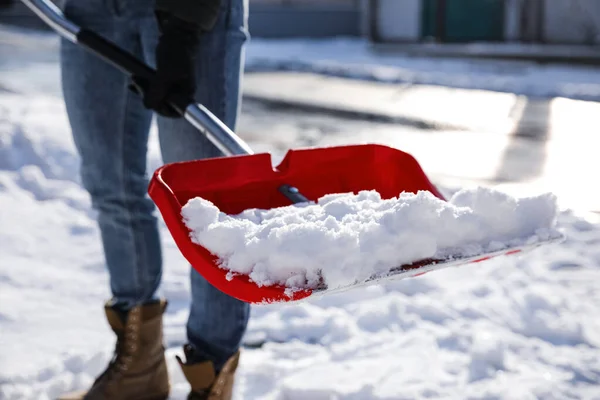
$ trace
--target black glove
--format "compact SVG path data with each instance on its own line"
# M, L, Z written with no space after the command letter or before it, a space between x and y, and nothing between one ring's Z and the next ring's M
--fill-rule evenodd
M173 94L185 101L192 101L196 88L195 72L196 68L196 58L201 32L198 26L164 12L157 11L157 16L159 23L160 33L159 42L156 49L156 74L150 82L141 82L137 80L138 86L144 87L143 94L144 106L155 111L161 115L168 117L175 118L180 116L165 100Z

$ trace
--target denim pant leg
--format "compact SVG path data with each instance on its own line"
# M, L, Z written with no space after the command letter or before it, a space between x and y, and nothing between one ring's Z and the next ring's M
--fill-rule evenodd
M115 301L122 304L124 309L153 298L161 279L161 251L156 219L153 213L154 205L147 195L148 178L146 172L147 141L152 114L144 108L139 98L128 90L128 78L121 72L87 51L64 40L61 45L61 62L63 93L74 140L81 159L81 175L82 183L91 196L93 206L97 213L106 262L110 276L110 287ZM66 16L83 27L93 30L135 54L142 56L141 40L135 30L136 25L118 14L113 7L115 3L102 0L67 0L64 11Z
M201 42L197 75L198 88L195 99L204 105L233 130L235 128L241 97L240 84L243 60L243 46L248 37L247 26L247 0L222 0L219 19L213 30L202 38ZM188 340L198 353L197 361L205 359L212 360L218 369L239 347L248 322L250 306L227 295L212 286L195 270L191 268L191 288L192 302L187 327ZM165 163L223 156L221 152L196 129L183 119L157 118L162 155ZM156 43L156 24L150 19L147 30L143 36L147 62L154 64L154 50Z

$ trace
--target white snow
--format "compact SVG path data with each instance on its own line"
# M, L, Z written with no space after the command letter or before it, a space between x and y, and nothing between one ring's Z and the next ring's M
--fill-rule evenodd
M600 71L593 66L542 64L526 61L506 61L479 59L430 58L406 55L392 50L377 50L365 39L340 37L335 38L311 39L307 38L279 39L252 38L248 43L245 54L245 67L247 72L280 70L287 71L307 71L336 76L407 85L418 84L439 85L448 87L489 90L532 96L562 97L585 100L600 100ZM0 87L22 92L52 92L59 95L58 41L55 34L32 34L28 31L0 25L0 45L7 43L7 49L0 49Z
M258 286L283 285L289 288L316 288L322 284L332 289L364 281L372 276L384 274L392 268L430 258L441 259L466 257L561 236L554 228L558 210L555 196L550 193L529 197L515 198L496 190L481 187L461 190L445 201L424 190L416 193L403 192L391 199L383 199L376 190L325 195L314 202L265 210L249 209L238 215L230 216L222 212L211 202L200 197L191 198L182 209L182 215L193 242L203 246L217 256L221 267L231 272L248 275Z
M556 227L567 236L564 242L532 251L525 256L502 258L445 270L412 279L371 286L291 305L269 305L254 307L244 342L249 345L266 340L262 349L245 348L236 380L234 399L272 400L293 399L380 400L419 399L597 399L600 376L600 223L599 215L560 208ZM19 73L0 74L14 88L31 87L25 94L0 92L0 399L50 400L66 390L86 388L109 361L114 342L101 308L109 293L99 235L87 194L79 185L77 162L61 98L45 95L43 86L27 84L39 80L54 83L56 66L45 77L37 74L48 70L32 67L26 83ZM391 143L427 158L426 169L459 175L490 157L501 157L502 148L489 133L419 132L403 127L361 123L362 136L354 136L358 122L336 121L336 132L326 135L325 123L309 124L298 115L293 125L274 115L263 115L254 122L248 113L241 118L240 130L253 147L280 153L287 147L328 142L374 140ZM189 389L173 355L181 354L189 303L189 268L161 223L165 268L160 293L171 301L165 317L165 343L173 387L171 400L184 400ZM574 183L595 164L581 162L581 152L573 151L577 142L587 144L589 153L598 147L588 145L594 136L576 126L549 152L544 163L561 165L542 171L546 179L569 186L572 197L584 197L584 189ZM156 134L153 130L148 161L150 172L160 165ZM524 156L535 153L535 141L523 141ZM476 143L478 154L465 150L466 144ZM35 51L48 50L31 38ZM519 190L530 189L526 181ZM462 180L460 189L471 181ZM439 187L451 194L450 187Z
M246 66L248 71L304 71L342 77L408 85L415 84L439 85L458 88L491 90L531 96L562 97L596 101L600 99L600 73L597 68L590 66L543 64L527 61L445 58L434 58L406 55L391 48L377 50L366 39L342 38L328 39L308 39L304 38L280 39L253 39L247 49L247 62Z

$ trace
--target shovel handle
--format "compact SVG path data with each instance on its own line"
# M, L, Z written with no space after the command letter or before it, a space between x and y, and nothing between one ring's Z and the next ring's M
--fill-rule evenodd
M150 81L156 71L138 59L138 58L92 31L80 27L66 18L60 9L49 0L20 0L62 37L89 50L124 72L131 77L136 76ZM170 105L191 124L199 130L218 148L227 156L236 155L248 155L253 153L249 146L232 131L226 125L204 106L186 98L175 96L168 100Z
M60 35L71 42L82 46L119 69L131 77L138 77L149 81L155 75L155 70L130 53L92 31L80 27L66 18L61 10L49 0L20 0L48 25ZM218 118L204 106L192 100L178 96L173 96L168 99L170 105L191 124L199 130L218 148L227 156L238 155L250 155L254 153L248 145L231 130ZM309 201L297 188L287 185L282 185L278 190L294 204Z

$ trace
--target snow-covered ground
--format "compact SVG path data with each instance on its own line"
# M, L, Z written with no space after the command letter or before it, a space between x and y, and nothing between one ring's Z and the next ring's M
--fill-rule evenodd
M404 56L392 50L382 51L375 50L367 41L356 39L340 38L329 40L318 40L294 39L280 40L264 39L256 40L248 47L248 59L247 70L252 71L279 70L308 71L337 76L392 83L441 85L459 88L494 90L532 96L560 96L570 98L588 100L600 100L600 73L597 68L588 66L542 65L529 61L496 60L476 59L429 58L413 56Z
M600 399L600 222L584 209L562 210L558 224L568 238L561 244L538 249L525 256L499 259L433 273L413 279L358 289L297 304L254 307L245 343L267 342L261 348L248 348L243 352L234 398L263 400L346 399ZM11 83L14 93L0 92L0 399L49 399L66 390L86 387L109 360L114 340L104 319L102 305L109 295L98 232L87 195L78 182L78 159L72 143L62 101L51 87L56 61L40 60L30 80L15 57L15 68L3 67L0 81ZM456 165L450 165L447 158L427 156L427 148L440 147L453 152L463 145L460 133L425 133L413 128L329 119L260 109L246 104L238 132L257 151L272 151L276 160L289 148L365 141L366 137L423 155L425 170L458 175L469 163L486 165L486 158L504 148L488 146L482 155L467 159L468 152L456 153ZM171 399L184 399L188 388L173 356L182 350L189 297L188 266L161 224L165 256L165 273L160 292L171 301L165 320L169 369L174 384ZM435 181L447 195L474 182L455 178L449 187L441 174L434 174ZM151 171L161 164L154 130L147 162ZM516 194L533 190L521 184L509 188ZM496 140L482 134L475 144L483 145ZM549 178L560 178L560 171L550 170ZM307 53L319 51L307 44ZM33 84L37 78L48 86ZM524 149L537 144L523 142Z
M584 100L600 100L600 70L592 66L559 65L551 64L544 65L529 61L521 61L478 59L427 58L403 55L393 51L377 51L366 40L353 38L319 39L274 39L252 38L246 50L246 71L259 71L286 70L318 72L322 74L392 83L440 85L459 88L490 90L533 96L556 96ZM0 25L0 84L12 89L22 90L57 89L53 77L59 73L56 63L58 42L56 35L23 33L21 29ZM10 50L3 52L1 44L11 44ZM19 69L7 68L15 62L19 65ZM43 63L44 73L34 67Z

